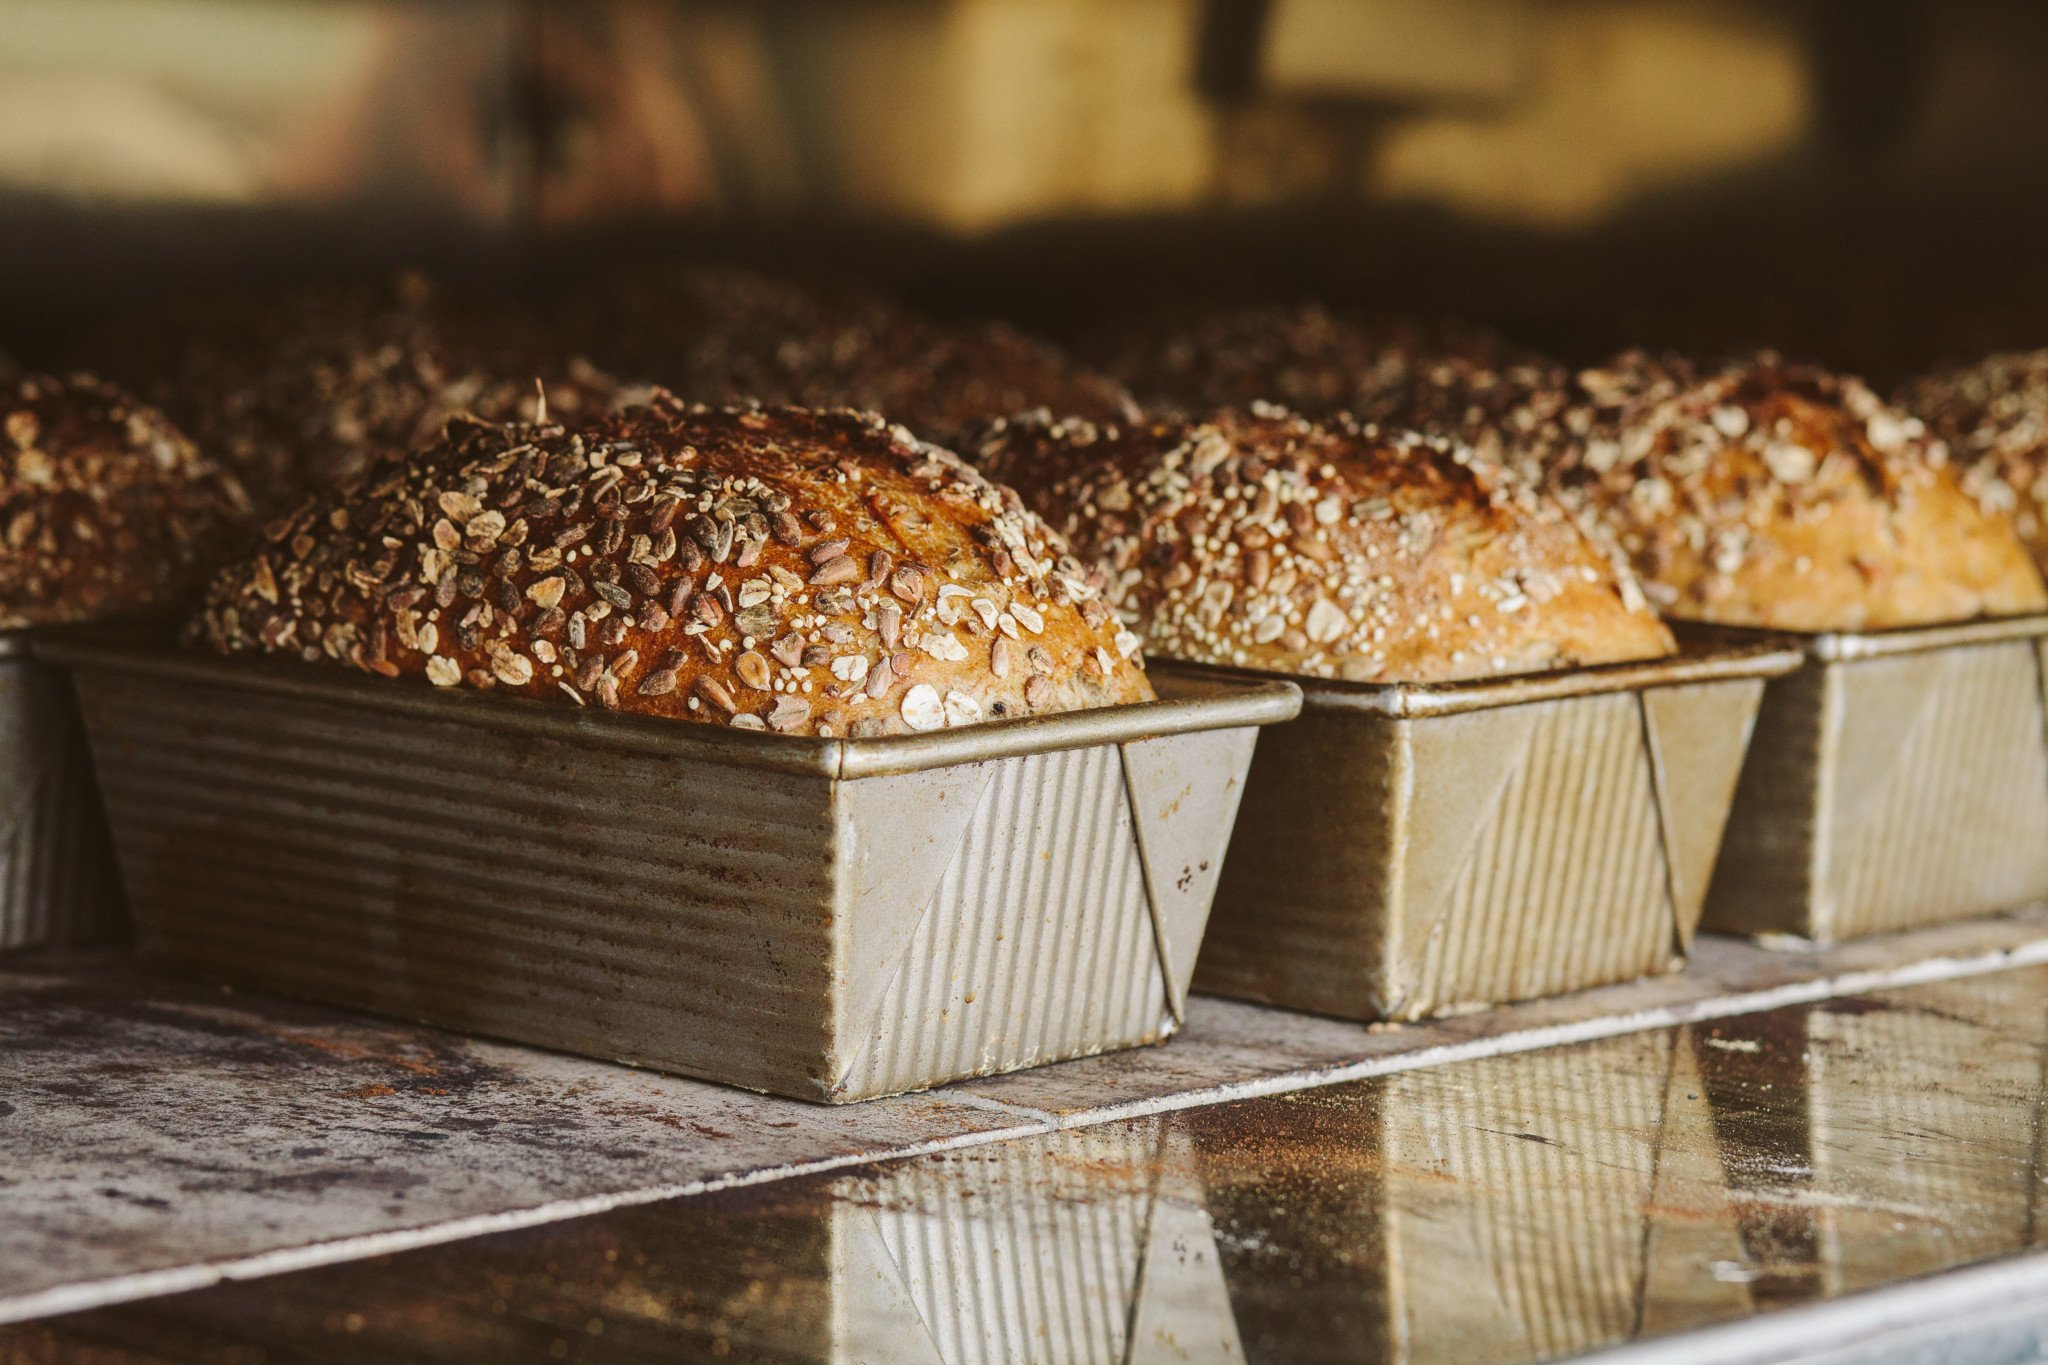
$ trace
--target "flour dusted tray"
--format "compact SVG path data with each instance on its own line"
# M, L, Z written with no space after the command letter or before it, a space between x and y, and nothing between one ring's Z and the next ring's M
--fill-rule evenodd
M1406 1019L1574 990L1676 969L1689 948L1764 680L1799 666L1797 649L1751 644L1691 647L1671 659L1445 685L1374 685L1305 679L1302 718L1264 738L1254 761L1195 982L1198 989L1351 1018ZM1232 676L1215 670L1159 665L1157 677Z
M0 950L77 945L98 941L117 931L119 920L119 881L69 683L61 672L34 659L30 631L0 631Z
M1799 636L1803 665L1766 689L1754 742L1742 773L1703 924L1712 930L1824 942L2005 910L2048 896L2048 736L2044 736L2043 650L2048 647L2048 613L1943 626ZM1747 632L1690 628L1702 640L1739 641Z
M807 1099L846 1102L1160 1040L1175 1030L1257 728L1295 715L1300 695L1290 684L1185 680L1157 702L881 740L802 739L437 691L316 670L74 640L58 656L74 669L143 948L224 980Z

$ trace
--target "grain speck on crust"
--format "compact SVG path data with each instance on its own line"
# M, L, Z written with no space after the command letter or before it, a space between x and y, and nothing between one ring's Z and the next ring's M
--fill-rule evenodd
M270 527L258 552L217 577L192 634L222 654L274 654L436 683L800 735L895 735L997 718L1151 699L1139 661L1116 653L1117 622L1066 545L1016 499L950 454L872 416L848 411L700 407L658 394L648 404L574 427L458 421L416 460L384 465L359 485L331 490ZM998 670L987 647L968 648L963 634L988 631L978 604L1037 621L1032 673Z
M1664 625L1623 591L1629 575L1603 557L1555 503L1458 445L1334 420L1319 423L1264 405L1195 421L1160 421L1128 428L1023 420L1003 424L979 452L992 477L1010 480L1096 564L1107 596L1130 627L1113 635L1097 666L1139 645L1162 657L1357 681L1439 681L1665 655L1674 645Z
M90 376L17 375L0 379L0 628L79 621L187 608L211 572L249 532L250 502L237 480L196 448L161 415L124 392ZM249 590L260 599L277 591L264 561L251 565Z

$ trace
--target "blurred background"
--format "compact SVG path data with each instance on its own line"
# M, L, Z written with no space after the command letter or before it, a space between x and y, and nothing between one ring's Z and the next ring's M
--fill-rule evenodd
M1946 355L2043 343L2048 289L2048 8L2034 0L526 0L0 0L0 341L32 358L71 329L165 291L374 273L409 263L516 292L573 290L582 272L645 254L704 253L868 276L943 314L1000 314L1062 335L1160 297L1329 301L1460 316L1578 356L1630 341L1719 348L1768 342L1888 379Z

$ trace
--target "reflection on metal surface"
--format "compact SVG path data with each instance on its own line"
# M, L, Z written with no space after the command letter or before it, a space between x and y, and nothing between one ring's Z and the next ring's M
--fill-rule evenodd
M778 1360L1538 1361L1683 1331L2024 1251L2033 1245L2043 1171L2035 1155L2048 1035L2048 967L1809 1005L920 1158L840 1176L797 1179L0 1331L0 1358L65 1361L87 1347L121 1351L116 1360L247 1360L264 1351L339 1361L670 1358L695 1354Z

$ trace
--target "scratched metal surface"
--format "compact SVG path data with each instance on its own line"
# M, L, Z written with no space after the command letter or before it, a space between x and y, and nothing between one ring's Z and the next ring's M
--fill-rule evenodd
M1814 1359L1848 1340L1815 1312L1840 1297L2032 1251L2041 1242L2043 1062L2048 1056L2048 967L2037 966L1676 1026L777 1182L0 1330L0 1358L19 1361L467 1361L689 1359L1520 1362L1574 1357L1634 1342L1683 1349L1689 1336L1780 1314L1769 1349L1672 1359ZM1922 1335L1895 1350L1864 1340L1852 1359L1947 1359Z
M829 1166L1174 1110L1893 985L2048 961L2048 917L2037 911L1804 954L1770 954L1736 941L1705 939L1688 973L1405 1028L1375 1028L1196 996L1174 1044L835 1110L140 974L104 957L0 965L0 1322L378 1253Z

